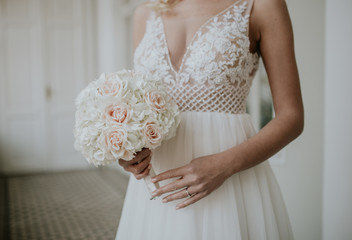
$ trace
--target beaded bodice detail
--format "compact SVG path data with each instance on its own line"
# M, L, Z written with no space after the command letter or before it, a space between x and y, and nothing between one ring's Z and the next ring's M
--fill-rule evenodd
M179 69L175 70L171 62L164 29L164 25L161 16L156 13L152 12L147 22L145 34L134 55L134 67L136 71L155 74L162 79L167 87L169 93L177 103L181 111L216 112L232 113L233 114L246 112L246 101L252 81L257 69L259 57L256 53L251 53L249 49L250 43L248 36L249 17L250 11L247 0L239 0L211 18L200 27L189 44L184 55Z

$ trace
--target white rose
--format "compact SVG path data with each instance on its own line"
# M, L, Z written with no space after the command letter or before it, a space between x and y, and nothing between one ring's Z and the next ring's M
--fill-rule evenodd
M104 153L105 152L108 158L109 157L114 157L117 161L117 159L121 159L130 160L131 156L131 153L130 153L125 150L125 146L127 143L127 133L124 129L117 126L110 126L105 129L102 133L100 137L100 141L102 145Z
M94 154L94 159L98 161L99 162L103 162L105 158L104 152L101 150L97 150Z
M123 95L127 88L128 84L129 83L125 80L120 79L117 74L113 73L109 73L111 74L105 74L105 78L100 77L99 82L99 87L97 88L99 96L114 96Z
M152 120L150 121L146 121L146 122L143 129L144 136L146 140L146 143L147 147L154 148L158 147L161 143L162 139L162 132L160 127L157 123L157 122Z
M155 91L149 91L145 93L144 97L144 101L153 109L158 112L161 112L165 110L166 102L164 95L162 93Z
M115 104L112 104L107 106L105 109L103 116L104 119L108 121L112 121L119 124L126 123L131 119L132 112L131 107L124 103L119 103Z

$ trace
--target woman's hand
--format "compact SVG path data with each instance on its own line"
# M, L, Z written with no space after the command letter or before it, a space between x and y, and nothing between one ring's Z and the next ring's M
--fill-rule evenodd
M140 180L148 175L151 168L151 164L150 164L152 153L150 149L144 148L143 150L137 153L133 159L129 161L124 161L126 160L119 159L119 164L127 171L133 173L136 178L136 179Z
M178 199L187 198L186 200L176 206L177 209L183 208L198 201L208 195L216 189L230 176L224 164L220 164L219 159L223 157L219 154L215 154L194 159L188 164L182 167L166 171L152 178L152 182L156 183L167 179L178 178L178 179L154 191L152 197L159 196L163 194L178 190L181 190L162 198L164 203Z

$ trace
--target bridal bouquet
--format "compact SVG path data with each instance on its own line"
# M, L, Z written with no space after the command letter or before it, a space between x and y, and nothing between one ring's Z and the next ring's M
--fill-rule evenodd
M80 92L75 101L76 109L74 134L75 138L75 149L81 151L89 163L93 163L95 166L113 163L119 159L130 160L134 157L134 154L140 151L144 148L154 149L161 145L162 141L172 138L176 134L176 129L179 123L179 111L177 106L168 95L161 81L155 78L151 75L146 75L132 71L124 70L112 73L104 73L96 80L92 82ZM152 184L150 177L155 174L151 168L150 174L144 179L150 192L159 186Z

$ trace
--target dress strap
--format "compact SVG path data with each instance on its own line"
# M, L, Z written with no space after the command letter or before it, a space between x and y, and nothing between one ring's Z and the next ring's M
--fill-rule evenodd
M250 15L252 10L252 8L254 4L254 0L246 0L247 2L247 4L246 15Z
M246 7L245 15L248 16L247 32L247 37L249 33L249 28L251 15L253 6L254 4L254 0L246 0L247 4L247 9Z

